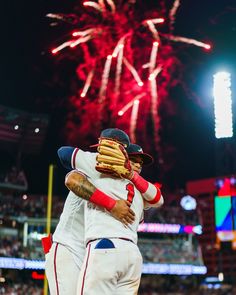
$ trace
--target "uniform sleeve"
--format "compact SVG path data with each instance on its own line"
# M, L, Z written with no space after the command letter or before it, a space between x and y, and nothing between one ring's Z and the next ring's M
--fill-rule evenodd
M71 161L72 155L75 149L76 148L68 146L64 146L60 148L59 148L57 152L59 158L61 163L66 169L71 170L73 169L71 163Z
M159 207L163 205L164 201L163 197L161 193L160 186L159 184L155 185L149 182L142 177L136 172L134 172L134 174L131 180L131 182L135 185L136 189L138 189L142 195L142 196L144 199L149 205L148 207Z
M157 200L159 201L155 203L151 203L145 200L144 201L144 208L145 210L151 208L155 207L156 208L161 207L164 203L164 199L162 195L161 195L159 200Z
M73 170L71 169L76 169L80 171L89 177L92 178L96 177L97 179L100 175L100 173L95 169L96 161L96 157L97 153L86 152L78 148L68 147L61 147L58 151L58 155L63 166L68 169Z

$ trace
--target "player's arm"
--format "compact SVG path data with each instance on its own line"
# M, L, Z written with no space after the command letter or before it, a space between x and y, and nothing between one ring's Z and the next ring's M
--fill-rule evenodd
M80 173L76 169L67 174L65 180L65 184L69 190L79 197L85 200L107 209L111 214L114 217L126 225L130 224L135 220L135 215L132 209L130 209L130 205L131 205L128 201L124 200L114 200L113 198L99 190L88 180L86 176Z
M59 149L57 153L61 162L64 167L70 170L75 169L77 169L92 179L97 178L99 174L99 172L95 169L96 161L96 157L97 153L87 152L89 151L84 151L79 148L76 148L68 146L64 146Z
M135 171L133 171L133 174L130 180L140 192L147 203L148 207L159 207L163 205L164 204L164 200L162 195L161 192L160 187L151 183L146 180Z

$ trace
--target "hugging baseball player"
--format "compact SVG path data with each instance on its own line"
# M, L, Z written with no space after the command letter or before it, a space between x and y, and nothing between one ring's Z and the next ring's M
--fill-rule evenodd
M88 181L93 185L93 190L89 201L94 203L94 205L80 201L83 206L78 206L78 197L73 198L74 203L73 206L65 206L68 210L64 209L65 213L69 214L73 213L73 218L69 218L71 222L63 222L63 218L60 219L61 224L56 230L53 237L53 245L49 253L53 253L54 261L54 277L57 272L56 265L56 257L61 245L65 246L67 254L70 252L70 258L75 260L79 270L83 256L84 257L83 263L80 271L75 272L75 277L79 275L77 294L123 294L137 294L139 284L141 275L142 261L141 255L137 246L137 231L138 225L142 217L144 206L153 206L157 207L163 204L163 198L159 189L144 179L139 175L142 165L152 162L151 156L142 152L141 146L130 144L124 138L122 130L110 128L103 131L100 138L115 138L120 144L127 145L127 150L130 160L129 173L117 173L117 169L111 173L108 170L110 164L97 163L99 158L97 153L85 152L79 149L73 149L66 147L60 149L59 154L63 164L78 169L77 171L72 171L66 178L66 185L72 192L79 196L85 191L81 189L83 181L86 175ZM113 197L113 201L122 200L127 201L131 208L130 217L122 223L111 215L109 210L115 205L109 201L108 207L104 206L107 200L108 195ZM80 234L77 227L73 226L74 221L79 221L80 228L84 227ZM69 239L68 240L60 234L64 232ZM135 220L133 220L131 212L135 212ZM86 246L86 252L84 256L84 241ZM56 286L56 290L57 294L60 286ZM119 174L124 178L116 178ZM72 212L71 207L77 208ZM59 293L62 294L76 294L74 293ZM102 205L106 209L99 207ZM85 210L83 219L83 210ZM96 171L94 167L98 167Z

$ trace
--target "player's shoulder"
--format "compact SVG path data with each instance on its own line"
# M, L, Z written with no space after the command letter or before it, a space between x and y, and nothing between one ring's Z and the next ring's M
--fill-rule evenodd
M78 155L82 155L87 157L96 158L96 157L98 153L97 152L85 151L81 149L78 149L77 153Z
M75 161L79 162L78 161L83 163L84 162L88 163L90 162L94 163L96 161L97 153L88 151L85 151L80 149L75 153L74 154L72 158L72 162Z

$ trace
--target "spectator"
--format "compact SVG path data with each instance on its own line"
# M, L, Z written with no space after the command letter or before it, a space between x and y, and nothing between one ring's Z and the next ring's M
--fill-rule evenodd
M6 175L5 180L6 183L10 183L15 184L17 179L17 173L18 175L17 168L14 166L12 166L10 170L11 171L8 171Z

